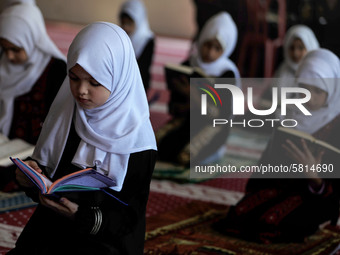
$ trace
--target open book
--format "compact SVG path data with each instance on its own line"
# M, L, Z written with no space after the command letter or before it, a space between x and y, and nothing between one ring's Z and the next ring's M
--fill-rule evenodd
M7 167L13 164L11 160L9 158L10 156L20 158L26 158L32 155L34 149L34 145L30 144L25 141L21 139L14 139L10 140L5 136L1 134L0 135L0 166L3 167Z
M277 146L281 147L282 143L283 145L287 139L291 140L296 146L301 147L301 139L304 139L307 143L307 145L312 152L316 152L317 150L321 150L323 149L329 152L335 153L340 155L340 149L324 141L317 139L311 135L302 131L296 130L296 129L281 127L279 127L274 131L273 146Z
M51 199L57 200L65 194L70 193L88 191L102 191L113 197L120 202L126 204L121 201L110 193L105 190L105 189L116 185L115 181L108 177L98 172L94 169L90 168L80 170L67 175L53 182L48 178L44 175L38 172L29 166L24 162L18 158L10 158L13 162L32 182L40 191L43 194Z
M197 67L193 67L177 64L166 64L164 67L166 83L168 88L170 92L170 100L168 105L170 114L174 116L181 116L186 115L189 110L190 100L190 78L204 78L207 84L211 84L214 83L214 79L212 77L208 77L201 68Z
M188 83L190 83L190 78L205 78L212 82L213 82L213 79L204 73L204 72L201 68L197 67L192 67L179 64L175 64L170 63L166 64L165 64L164 68L166 80L168 88L168 89L172 90L175 87L173 83L173 80L177 78L184 77L188 79Z

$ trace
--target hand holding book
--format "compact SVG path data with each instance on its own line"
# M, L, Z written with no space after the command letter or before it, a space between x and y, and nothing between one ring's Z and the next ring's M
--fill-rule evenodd
M81 199L86 202L87 198L81 195L85 192L96 191L103 192L114 198L122 204L127 205L127 204L120 200L105 189L107 189L116 185L115 181L91 168L83 169L67 175L53 182L44 175L36 163L31 161L24 162L17 158L10 158L13 162L26 177L24 178L21 174L17 175L22 179L20 181L27 187L37 187L44 196L58 200L63 196L70 197L74 200Z
M16 175L16 179L20 185L21 186L27 188L31 188L35 187L34 183L28 178L26 174L18 168L17 168L15 173ZM43 175L41 170L36 162L32 160L27 160L29 161L25 161L25 163L37 172Z
M289 139L287 139L285 144L281 145L285 150L288 156L296 162L305 166L308 166L308 169L310 169L314 166L321 164L323 155L324 155L325 151L325 149L319 149L314 156L312 152L309 148L306 141L303 139L301 139L301 148L299 147ZM315 171L306 171L305 174L307 178L318 184L322 184L322 180L319 177L317 172Z

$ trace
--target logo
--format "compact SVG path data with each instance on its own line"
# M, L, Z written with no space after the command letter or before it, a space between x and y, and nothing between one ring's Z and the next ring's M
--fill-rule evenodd
M307 102L311 99L311 95L310 91L304 88L296 87L284 87L280 88L280 104L278 104L278 87L272 87L272 106L268 109L256 109L254 105L254 95L252 86L247 88L247 95L246 99L242 90L237 86L229 84L214 84L214 87L204 84L208 89L200 87L200 90L204 91L206 94L201 94L201 115L207 115L207 94L211 97L216 107L218 105L214 96L218 99L221 107L232 107L232 112L234 116L239 115L245 115L245 106L247 105L249 111L253 114L259 116L267 116L273 114L280 106L281 116L287 116L287 106L290 105L297 108L306 116L310 116L311 114L303 104ZM216 89L219 89L220 94L223 93L231 93L232 97L232 104L227 102L223 105L220 97ZM225 124L233 121L232 120L222 119L214 119L213 124L214 127L219 124ZM248 123L258 122L259 124L253 127L260 127L264 125L263 120L257 119L248 120ZM288 119L281 121L281 124L289 121L295 123L288 127L294 127L298 124L296 120L291 119ZM271 122L273 127L275 121L280 121L279 119L265 119ZM290 93L291 94L299 95L293 98L289 98ZM242 122L237 122L245 124L245 120Z
M207 113L207 96L206 94L202 94L201 97L201 113L202 115L206 115ZM202 84L205 86L213 92L219 101L220 105L223 106L222 103L222 101L218 93L217 92L214 88L207 84ZM211 93L211 92L204 88L201 88L199 89L205 92L210 96L213 101L215 105L216 107L217 105L216 101L214 97Z

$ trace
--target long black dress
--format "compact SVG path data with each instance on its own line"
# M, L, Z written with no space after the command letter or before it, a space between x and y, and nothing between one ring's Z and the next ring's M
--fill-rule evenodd
M112 194L128 205L127 206L107 195L103 193L88 193L88 202L81 204L75 217L75 220L71 220L57 214L51 210L41 205L39 205L24 229L16 244L16 248L10 251L9 254L28 254L32 255L39 254L99 254L103 255L120 254L128 254L135 255L143 253L145 230L145 216L146 208L149 192L149 187L156 157L156 151L152 150L144 151L130 154L127 173L121 192L116 192L112 190L107 190ZM80 169L70 163L72 158L78 146L80 139L76 133L72 125L65 149L54 179L57 179L69 173ZM91 234L95 221L98 210L102 213L102 223L97 234ZM37 194L35 190L30 190L26 193L36 199Z

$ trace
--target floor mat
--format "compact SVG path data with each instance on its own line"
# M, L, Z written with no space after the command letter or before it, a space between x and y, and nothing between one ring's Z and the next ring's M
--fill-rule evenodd
M212 223L224 216L228 212L228 207L209 203L195 201L159 215L147 218L147 230L144 254L151 254L155 255L160 254L164 255L189 254L206 254L215 255L220 254L247 255L251 254L256 255L317 255L329 255L336 249L340 242L340 229L328 226L309 237L302 243L272 244L259 244L221 235L211 227Z
M261 155L267 144L270 136L266 133L256 132L240 128L232 128L226 144L227 151L223 159L218 162L219 165L229 165L234 166L238 169L242 166L247 166L256 165L261 156ZM200 178L190 178L190 168L175 165L170 163L158 161L156 164L153 177L157 179L168 179L180 182L189 182L196 183L219 177L232 177L232 175L228 175L217 173L204 175ZM242 178L250 176L248 175L243 175Z

